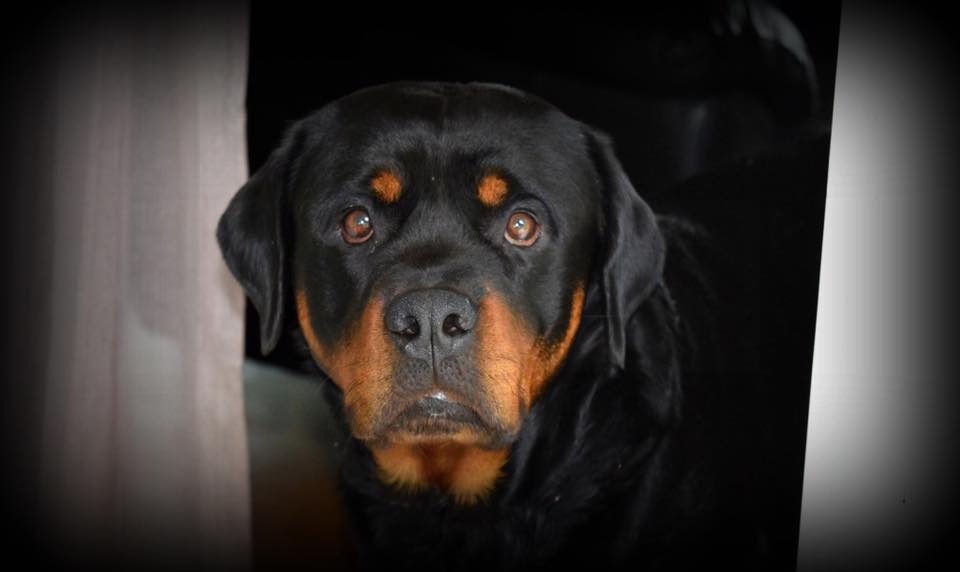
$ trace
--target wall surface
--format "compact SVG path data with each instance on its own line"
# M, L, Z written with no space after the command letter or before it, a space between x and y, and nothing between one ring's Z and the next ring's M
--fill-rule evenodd
M941 13L845 2L841 25L814 360L798 560L798 570L896 570L945 568L956 562L957 490L956 343L956 251L957 131L956 45Z
M238 4L219 6L176 4L165 7L54 9L20 23L26 27L5 65L8 178L4 239L14 259L4 337L6 366L4 408L14 416L5 420L23 440L9 445L19 470L10 480L11 506L33 512L32 540L49 549L34 558L158 565L185 562L233 568L248 566L249 489L241 371L244 297L223 264L213 232L227 201L247 177L244 135L244 100L247 59L247 6Z

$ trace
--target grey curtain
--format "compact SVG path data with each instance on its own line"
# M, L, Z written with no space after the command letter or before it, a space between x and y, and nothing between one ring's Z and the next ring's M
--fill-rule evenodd
M235 568L249 565L249 487L241 373L243 325L243 295L224 267L214 239L215 224L230 197L247 177L244 135L244 103L247 55L247 8L243 2L216 6L175 4L140 10L79 10L44 16L4 67L8 95L4 115L6 178L3 243L8 250L4 328L4 455L18 469L7 477L5 507L32 512L34 539L66 559L108 558L136 563L187 562Z

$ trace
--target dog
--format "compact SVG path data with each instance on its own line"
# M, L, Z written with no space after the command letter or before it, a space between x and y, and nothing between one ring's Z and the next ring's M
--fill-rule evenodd
M769 564L759 493L752 496L757 463L738 441L711 424L709 410L726 408L723 389L705 389L703 356L715 352L710 309L718 300L696 245L710 244L703 229L679 216L658 216L630 183L609 137L533 95L498 84L408 83L374 86L341 98L289 127L281 144L229 203L216 233L226 263L259 313L261 349L267 354L289 328L302 342L349 440L343 451L341 486L362 568L519 570L588 565L592 569L679 569L727 566L760 570Z

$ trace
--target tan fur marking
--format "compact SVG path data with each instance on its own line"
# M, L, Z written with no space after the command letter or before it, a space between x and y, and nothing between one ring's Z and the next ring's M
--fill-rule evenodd
M371 182L371 186L377 198L382 202L389 204L397 202L401 196L402 190L402 186L398 177L392 172L388 170L381 170Z
M585 295L583 283L575 287L571 301L570 317L562 338L558 341L551 343L533 335L529 329L497 294L490 292L481 303L477 334L478 361L485 389L495 402L501 420L507 427L519 428L521 412L526 410L539 395L548 380L556 373L567 354L580 324Z
M536 344L536 337L526 324L515 315L507 303L495 291L488 291L479 304L475 343L476 361L481 383L502 425L510 430L519 429L521 413L529 403L528 393L523 382L525 363L534 352Z
M429 486L445 491L461 504L475 504L485 499L492 490L509 455L508 449L489 450L457 443L440 443L436 444L396 445L371 449L381 473L381 479L393 486L411 492L423 490Z
M497 175L491 174L487 174L481 181L478 187L478 196L482 204L488 207L495 207L501 205L506 198L508 191L508 187L506 181Z
M335 347L328 347L320 342L312 326L305 291L300 288L296 293L297 315L302 331L315 360L333 381L343 390L345 407L350 417L352 431L358 439L370 438L375 417L388 399L390 379L395 366L396 352L387 335L383 323L383 299L373 298L364 309L360 318L346 335L342 343Z
M301 289L296 292L296 307L299 324L310 349L314 357L321 362L330 361L326 358L328 352L319 341L313 328L309 315L309 311L306 301L306 295L305 291Z
M542 340L538 341L538 359L529 362L528 370L525 376L525 384L528 385L531 402L539 395L547 380L553 376L567 355L577 331L581 320L585 296L585 289L582 283L577 285L574 291L571 303L570 317L563 337L557 342L550 344Z

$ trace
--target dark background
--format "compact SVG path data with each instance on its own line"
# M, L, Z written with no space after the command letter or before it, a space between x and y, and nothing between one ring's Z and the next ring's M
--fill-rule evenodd
M720 396L707 391L699 399L742 403L745 410L724 411L722 421L731 433L747 432L758 446L751 451L733 449L730 462L762 460L763 470L753 496L762 500L777 568L795 568L832 108L838 44L840 5L803 2L748 2L688 3L621 13L586 14L566 7L540 11L518 7L508 10L480 6L449 13L414 13L404 8L348 8L334 12L293 4L253 1L247 101L249 164L253 173L277 145L286 126L331 101L366 86L401 80L483 81L507 84L542 96L573 117L609 133L632 182L658 212L691 215L714 233L724 280L736 286L720 316L722 338L738 340L724 358L733 389ZM330 501L305 491L283 499L256 485L258 481L277 486L269 470L254 473L254 549L259 566L340 559L329 551L337 544L319 534L324 518L310 518L308 506L330 507ZM295 370L298 354L287 338L268 356L260 355L258 315L247 305L247 358Z

